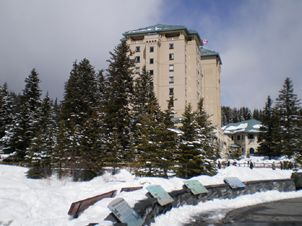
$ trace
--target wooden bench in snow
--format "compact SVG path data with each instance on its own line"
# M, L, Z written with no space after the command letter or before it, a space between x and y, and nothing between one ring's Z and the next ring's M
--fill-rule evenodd
M72 203L72 204L69 210L68 214L72 216L73 218L77 218L81 212L82 212L90 206L94 204L98 201L103 200L101 199L106 198L115 197L117 190L112 190L112 191L99 195L89 198Z
M121 192L124 191L126 192L138 190L143 188L143 186L139 186L141 187L125 187L121 189Z

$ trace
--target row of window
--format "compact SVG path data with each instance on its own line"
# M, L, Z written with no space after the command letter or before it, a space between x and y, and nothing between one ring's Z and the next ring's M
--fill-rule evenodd
M169 49L174 49L174 43L170 43L169 45ZM150 50L149 48L150 52L154 52L154 46L150 46ZM136 52L140 52L140 46L136 46Z
M244 139L244 135L242 135L242 137L239 135L237 135L237 140L239 140ZM250 134L248 134L248 139L254 139L254 135ZM234 140L234 136L232 136L232 140Z
M174 53L170 53L169 56L169 60L174 60ZM140 63L140 56L136 56L135 58L135 62L138 63ZM149 64L154 64L154 58L150 58L149 62L151 63Z
M169 72L173 72L174 70L174 65L172 64L170 65L169 66ZM136 67L135 69L135 73L138 74L140 73L140 67ZM148 71L150 72L150 75L154 75L154 71L152 70Z

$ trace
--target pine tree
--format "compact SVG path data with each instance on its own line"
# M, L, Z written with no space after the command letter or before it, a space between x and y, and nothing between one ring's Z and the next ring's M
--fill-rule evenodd
M1 87L0 98L0 149L4 151L3 152L7 154L11 152L10 141L12 139L13 135L13 127L15 118L14 111L15 106L14 101L14 99L11 93L9 93L7 83L6 83Z
M133 73L134 61L130 58L132 54L128 45L124 42L123 42L116 47L115 47L114 51L109 53L111 56L109 61L109 66L107 70L106 83L104 95L104 100L101 111L105 113L104 116L104 122L107 128L109 134L114 134L117 139L116 141L122 148L122 157L121 161L126 160L129 148L130 132L132 115L131 114L131 106L133 102Z
M30 154L27 156L31 160L32 156L30 155L33 153L27 153L27 151L30 146L33 139L35 139L37 134L39 130L39 126L41 111L41 102L40 97L42 92L39 87L40 80L37 73L35 69L33 69L30 74L25 80L26 84L21 97L20 104L20 111L17 115L14 127L14 134L12 139L10 145L15 153L13 157L14 161L23 161L26 154Z
M155 105L159 110L159 108L158 101L155 95L154 90L153 83L153 79L152 75L148 72L145 66L142 69L142 73L138 75L138 76L135 80L133 104L134 117L136 121L140 116L145 115L151 111L151 106ZM156 113L160 113L158 112L153 112Z
M299 112L300 106L300 100L298 99L296 94L294 94L294 90L292 82L290 78L286 78L282 88L279 92L279 96L276 100L277 113L280 120L280 126L281 144L280 148L281 148L283 154L289 157L293 156L296 152L300 151L299 142L301 139L301 120L297 117Z
M41 160L41 165L43 169L43 171L45 175L43 176L50 176L51 174L51 165L53 162L53 154L57 143L57 139L56 139L58 131L58 127L56 119L56 115L53 103L49 96L48 91L42 103L41 112L40 127L39 132L37 138L39 142L40 140L40 148L35 152Z
M90 180L95 176L100 175L103 164L103 158L105 157L104 148L104 141L103 126L98 112L96 110L92 115L90 119L84 124L83 135L81 141L81 146L80 153L81 159L80 159L83 163L85 170L84 180Z
M167 109L162 112L162 116L158 128L159 134L158 132L159 146L157 150L157 159L156 163L157 167L161 170L161 176L166 177L167 179L168 175L169 170L170 172L175 171L175 166L174 168L175 162L176 154L178 150L179 142L177 134L174 130L176 128L173 121L174 112L173 108L174 96L170 96Z
M138 153L136 159L138 172L137 170L136 175L143 176L162 176L161 171L158 167L158 161L163 158L162 154L160 151L160 130L162 129L157 114L154 112L158 111L156 105L152 105L150 111L151 109L150 113L139 118L136 126L137 142L136 148Z
M93 66L90 64L89 60L85 58L80 63L74 62L72 71L71 69L69 80L65 84L64 100L62 101L60 131L58 143L62 150L57 150L57 154L60 161L67 160L66 164L73 168L74 180L81 179L81 174L75 169L83 167L85 168L87 164L83 160L81 154L86 152L81 150L82 146L81 144L84 131L84 126L86 122L90 120L94 111L99 107L99 95L98 78Z
M215 160L216 160L219 154L218 153L218 147L214 139L214 127L209 119L210 117L204 109L203 106L203 98L201 98L198 103L198 105L195 117L196 117L197 127L197 131L199 135L199 139L201 143L201 156L202 154L204 158L203 167L203 174L212 175L216 174Z
M180 148L179 152L177 156L178 162L180 166L177 171L177 176L184 178L188 178L202 174L203 168L203 161L204 157L201 152L201 141L200 143L197 127L198 129L198 125L195 119L195 114L192 110L191 104L185 107L185 111L183 114L182 125L180 129L183 133L180 138Z
M71 70L69 80L65 84L64 100L62 102L62 112L61 119L66 122L70 122L70 124L83 126L85 122L89 119L98 104L99 97L97 76L95 71L89 60L85 58L80 63L74 62L72 72Z
M273 157L278 157L282 155L280 147L278 145L280 133L279 126L279 120L276 114L276 110L272 107L273 102L270 97L271 96L267 96L267 101L263 110L263 114L262 127L260 127L259 139L260 143L259 147L258 148L258 155L268 156L270 160Z

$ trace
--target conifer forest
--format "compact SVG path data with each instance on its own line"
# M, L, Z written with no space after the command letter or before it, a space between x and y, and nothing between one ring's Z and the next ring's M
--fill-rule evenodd
M74 180L89 180L98 175L102 174L102 169L110 167L114 175L117 168L123 166L127 167L138 176L154 176L167 177L175 175L182 178L188 178L202 174L213 175L217 172L215 161L219 156L219 146L213 133L214 129L203 107L203 99L199 99L198 108L194 111L189 103L182 114L182 121L177 123L172 120L174 113L173 108L174 96L169 97L165 110L160 109L158 102L153 89L153 79L145 67L139 75L134 74L134 62L131 58L132 53L125 42L121 42L111 53L108 62L108 69L96 71L87 58L73 63L69 78L65 84L64 96L62 101L53 100L48 93L43 98L40 86L39 74L34 68L25 80L25 87L20 95L10 91L7 83L0 87L0 151L9 156L2 161L9 163L23 165L31 167L27 176L31 178L49 177L55 170L61 176L68 174L72 176ZM260 143L259 153L270 158L283 155L291 156L295 155L297 159L301 159L301 112L300 101L293 92L293 85L290 79L286 78L285 83L275 103L268 97L263 110L254 109L253 114L248 108L232 109L228 107L222 107L222 124L241 121L253 118L260 120L263 125L260 134L264 142Z

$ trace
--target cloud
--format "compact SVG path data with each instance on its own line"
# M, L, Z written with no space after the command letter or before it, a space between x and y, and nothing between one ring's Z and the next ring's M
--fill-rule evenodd
M301 97L302 93L299 88L301 85L301 80L300 75L302 67L299 62L302 49L301 41L302 35L302 18L300 15L300 10L302 6L302 2L298 1L256 1L252 1L245 5L238 12L238 18L242 21L234 26L227 27L228 31L224 29L218 34L224 34L224 46L219 45L221 55L223 63L221 78L222 94L227 96L223 104L235 107L263 108L268 95L276 99L286 77L292 78L296 94Z
M4 0L0 2L0 28L1 32L0 39L0 84L8 82L8 88L18 93L25 87L24 81L32 69L36 68L42 81L40 85L44 92L49 91L51 97L62 99L62 95L64 90L64 83L68 80L72 65L75 60L79 61L85 58L89 59L96 70L106 69L107 65L106 61L109 57L109 53L118 44L123 32L152 24L156 18L160 17L160 9L162 4L160 0L146 1L142 4L140 0L131 0L127 1L121 0L101 1L91 0L87 1L77 0L47 0L41 1L29 0L25 1L21 0Z
M42 1L28 0L1 0L0 5L0 84L7 82L10 89L18 93L25 87L24 79L35 66L42 80L41 87L44 91L49 91L51 97L61 99L66 81L72 68L72 64L76 59L79 61L86 57L97 70L107 68L106 61L109 57L109 52L118 44L123 32L160 23L175 25L183 25L190 29L198 30L201 38L209 40L206 48L219 52L223 63L221 75L221 90L222 104L226 106L235 107L263 108L268 95L275 99L284 82L286 77L291 77L296 93L301 99L302 65L300 61L302 49L302 19L300 12L302 1L288 0L269 0L265 1L259 0L242 1L236 0L223 1L215 0L208 1L192 0L188 1L180 0L156 0L148 1L130 0L126 1L122 0L101 1L93 0L46 0Z

